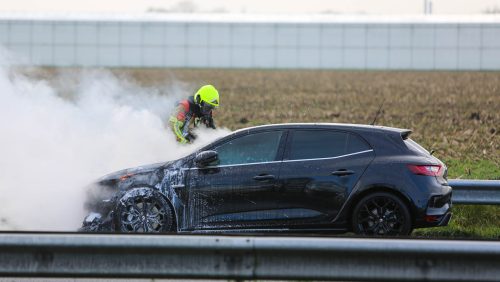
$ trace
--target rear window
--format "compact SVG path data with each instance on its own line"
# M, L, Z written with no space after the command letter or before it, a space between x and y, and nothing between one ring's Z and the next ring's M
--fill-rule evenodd
M408 138L404 140L404 142L408 149L416 153L425 154L430 155L430 154L427 150L417 143L411 139L409 138Z
M299 130L294 132L290 150L289 160L307 159L326 158L335 157L367 150L371 149L365 142L355 135L343 132L324 130Z

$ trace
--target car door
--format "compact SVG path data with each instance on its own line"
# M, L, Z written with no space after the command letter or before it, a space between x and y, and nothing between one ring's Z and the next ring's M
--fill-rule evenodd
M278 180L284 146L285 132L281 130L274 130L261 132L243 134L208 149L218 151L219 164L202 168L194 167L190 168L189 185L189 209L192 229L252 228L259 228L267 226L275 217L274 212L278 195Z
M290 133L280 176L284 186L280 190L278 206L288 214L288 224L310 225L315 224L329 224L337 214L368 165L374 159L374 153L370 146L360 137L355 134L341 131L327 130L295 130Z

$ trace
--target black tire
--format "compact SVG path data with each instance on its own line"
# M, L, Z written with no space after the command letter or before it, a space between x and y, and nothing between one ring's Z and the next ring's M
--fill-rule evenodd
M127 192L118 202L117 204L115 221L116 231L130 233L156 233L173 231L174 223L174 214L170 205L164 197L157 191L151 188L135 188Z
M359 235L378 236L390 236L409 235L412 230L412 222L409 209L405 203L398 197L390 193L382 192L375 192L377 193L370 194L361 199L355 207L352 214L352 227L354 232Z

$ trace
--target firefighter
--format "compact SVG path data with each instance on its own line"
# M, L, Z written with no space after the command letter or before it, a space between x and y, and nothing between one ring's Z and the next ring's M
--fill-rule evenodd
M207 127L215 129L214 119L213 121L212 111L219 106L219 94L216 88L211 85L204 85L196 92L194 96L191 96L179 102L176 109L169 119L171 128L176 136L178 142L184 144L193 142L196 136L191 133L191 128L198 126L199 124L203 124Z

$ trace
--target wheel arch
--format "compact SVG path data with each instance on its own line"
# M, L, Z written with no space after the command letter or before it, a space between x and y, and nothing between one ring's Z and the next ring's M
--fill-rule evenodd
M346 216L350 225L352 222L352 214L356 206L362 199L368 195L380 192L384 192L389 193L397 197L402 200L405 205L407 205L411 220L412 228L415 224L415 218L416 210L415 206L409 196L397 189L388 185L378 184L380 185L374 185L364 189L355 195L353 197L350 201L349 208L346 213Z

